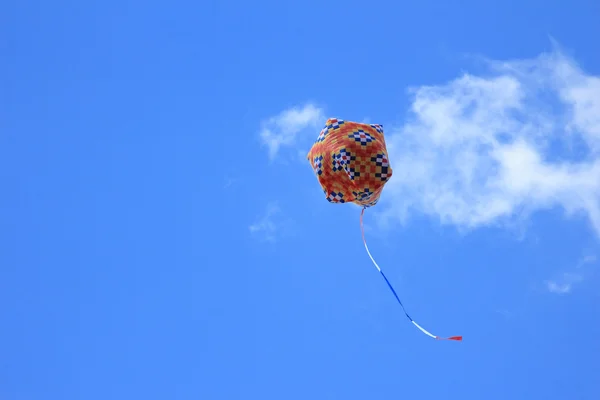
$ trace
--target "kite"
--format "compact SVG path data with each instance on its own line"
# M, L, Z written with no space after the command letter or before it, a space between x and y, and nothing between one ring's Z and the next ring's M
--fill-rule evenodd
M386 183L391 179L393 171L390 165L382 125L378 124L369 124L346 121L335 118L329 118L309 152L307 157L318 179L327 200L331 203L353 203L361 206L360 223L363 243L369 257L386 282L407 317L420 331L437 340L450 340L461 341L463 336L440 337L432 334L423 328L410 317L396 292L382 270L372 256L367 245L364 232L363 217L365 209L376 205Z

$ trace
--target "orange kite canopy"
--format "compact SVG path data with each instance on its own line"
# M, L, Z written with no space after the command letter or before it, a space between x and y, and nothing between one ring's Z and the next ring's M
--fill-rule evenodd
M329 118L307 156L323 190L328 201L334 203L344 203L351 202L364 207L371 207L377 203L384 186L392 175L392 169L389 162L382 125L358 123L334 118Z

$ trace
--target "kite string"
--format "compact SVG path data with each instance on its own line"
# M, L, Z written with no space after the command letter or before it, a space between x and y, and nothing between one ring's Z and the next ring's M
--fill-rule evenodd
M360 224L362 237L365 248L369 257L374 265L380 273L386 282L388 286L394 295L396 299L402 308L407 318L420 330L425 334L435 339L442 340L454 340L461 341L463 336L454 336L446 338L440 337L432 334L423 328L418 324L410 317L400 299L395 290L371 254L367 245L365 237L363 221L363 217L366 207L363 207L360 216Z

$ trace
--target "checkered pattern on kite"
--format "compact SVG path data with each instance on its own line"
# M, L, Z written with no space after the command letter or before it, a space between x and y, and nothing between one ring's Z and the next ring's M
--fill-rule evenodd
M323 162L322 164L323 159L323 155L321 154L317 155L316 154L313 158L313 168L316 174L319 176L322 174L323 170L322 171L323 166Z
M388 180L391 175L391 171L389 165L389 163L385 154L386 153L382 153L375 156L371 158L371 162L375 163L376 169L374 176L384 182Z
M376 130L378 132L383 135L383 126L379 124L370 124L370 126Z
M348 136L349 138L353 139L357 142L359 142L362 146L366 146L369 143L373 142L375 140L369 134L365 132L361 129L357 129L359 130L355 131Z
M366 207L374 206L378 201L384 186L392 175L392 169L389 163L382 125L376 124L365 124L330 118L326 122L317 139L307 156L316 174L327 200L333 203L344 203L351 202Z
M332 191L328 193L327 194L327 200L331 202L338 203L343 203L345 202L344 198L344 194L342 192L338 192Z
M329 131L337 129L343 124L345 123L345 121L338 119L329 119L326 124L324 128L321 131L315 143L323 142Z
M345 148L341 148L339 152L332 155L332 169L334 172L342 170L347 170L348 166L351 162L355 160L355 156L351 155Z

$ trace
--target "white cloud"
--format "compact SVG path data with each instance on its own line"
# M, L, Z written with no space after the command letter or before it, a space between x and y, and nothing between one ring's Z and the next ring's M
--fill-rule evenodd
M546 281L546 285L548 290L553 293L560 294L566 294L571 292L573 284L579 282L584 278L578 274L574 274L564 273L560 279L561 280L550 281Z
M588 255L583 258L580 265L594 263L597 261L597 257L594 255Z
M576 213L587 216L596 232L600 235L600 78L587 74L572 60L557 50L534 59L501 62L489 61L490 72L484 76L466 74L442 85L414 87L410 119L402 125L385 133L394 174L382 196L383 218L404 220L414 211L438 218L442 222L464 228L474 228L506 221L518 214L525 215L538 210L560 207L570 215Z
M278 226L275 221L275 217L280 213L280 209L276 203L270 203L267 207L265 212L263 216L259 218L259 220L253 224L249 226L250 232L256 235L259 235L266 240L271 242L275 241L278 230Z
M558 294L565 294L570 293L574 285L584 280L586 272L583 268L587 265L596 263L597 259L595 255L588 255L580 259L580 260L572 271L563 273L557 279L545 281L546 287L550 292Z
M282 146L290 146L294 145L298 134L304 130L309 129L317 129L325 122L325 118L322 109L319 108L312 104L307 104L302 107L294 107L283 111L276 116L270 118L262 123L262 128L260 132L262 143L268 147L270 159L274 159ZM316 137L318 133L313 133Z

